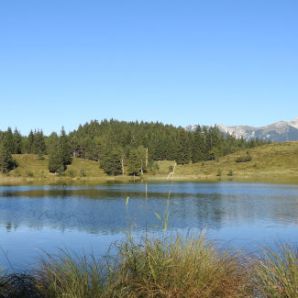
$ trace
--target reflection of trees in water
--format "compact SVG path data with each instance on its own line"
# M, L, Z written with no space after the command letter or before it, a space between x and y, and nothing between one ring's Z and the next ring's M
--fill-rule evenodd
M272 222L297 223L298 203L298 197L294 196L286 198L270 193L270 196L260 195L220 193L220 189L210 186L211 191L201 192L200 187L194 187L189 189L177 187L174 183L173 188L170 184L161 191L162 186L157 187L153 192L147 185L137 186L138 191L130 191L112 188L108 190L92 189L55 189L43 190L39 189L22 191L1 192L0 201L0 224L7 232L15 230L20 226L28 227L33 229L52 228L62 231L67 229L85 231L89 233L98 233L111 234L126 231L130 228L138 230L156 231L161 230L161 224L154 214L158 213L164 216L167 211L169 216L168 229L189 229L193 228L204 229L219 229L224 225L231 225L236 226L244 222L254 223L261 220L271 220ZM125 205L125 198L129 197L129 204Z

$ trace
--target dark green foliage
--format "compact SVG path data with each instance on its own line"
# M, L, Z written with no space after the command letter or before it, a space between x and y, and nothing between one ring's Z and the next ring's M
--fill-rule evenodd
M138 176L139 175L143 175L144 173L147 169L146 154L146 149L142 146L137 147L139 148L132 148L129 153L128 160L128 174L130 175L134 175Z
M21 274L11 274L13 275L9 275L0 277L0 297L3 298L40 298L44 297L40 292L38 288L37 280L31 275Z
M46 143L44 135L42 130L35 130L34 132L31 130L28 136L25 141L26 145L25 146L25 152L31 154L36 154L40 156L41 157L47 153Z
M177 142L177 147L176 156L175 161L176 159L177 164L188 164L191 160L191 142L190 133L184 130L185 129L180 129L179 133L178 131Z
M13 134L11 128L8 128L4 136L4 140L5 146L9 153L10 152L12 155L14 152L15 147L14 143L14 139Z
M66 169L67 165L71 164L72 160L72 152L70 144L68 140L68 138L63 128L62 128L60 137L54 134L51 137L51 142L49 145L49 162L48 167L50 172L53 173L63 173Z
M228 170L230 171L226 174L231 177L235 174L234 173L233 170Z
M192 144L191 148L192 152L192 162L195 163L206 159L206 152L205 139L205 135L201 127L202 126L197 126L196 130L193 132L191 140Z
M140 174L142 165L141 159L138 153L137 149L134 149L130 150L128 158L128 171L129 175L136 175L138 176Z
M46 154L46 148L45 139L42 131L35 131L33 138L32 151L32 153L36 154L40 156Z
M59 145L59 142L57 142L57 144L52 147L49 153L49 162L48 167L50 172L53 173L61 173L65 171L66 167L63 160L63 155L61 151L61 149Z
M154 175L159 171L159 167L158 163L151 160L148 164L147 171Z
M93 121L79 126L78 129L68 134L62 129L60 138L55 132L45 138L41 130L32 130L25 138L16 130L12 133L10 128L4 132L0 132L0 143L4 143L10 153L15 154L25 153L36 154L41 158L46 154L50 155L51 165L57 164L51 168L55 173L58 169L64 169L71 163L73 156L101 162L101 167L110 175L119 174L142 175L154 161L167 160L175 161L179 164L195 163L210 160L217 160L221 157L239 150L252 148L263 144L266 142L257 140L246 141L223 133L216 127L197 126L195 130L189 131L181 127L150 122L130 122L118 121L113 120ZM113 157L117 159L112 161Z
M23 143L23 139L20 133L17 129L15 129L13 135L14 147L14 151L13 153L17 154L21 154L22 152Z
M123 155L120 149L115 147L116 148L111 148L110 151L107 147L105 151L104 151L100 160L100 165L103 170L109 175L114 175L112 176L121 175L123 170L122 165Z
M32 130L31 130L28 136L26 142L27 140L26 145L26 153L33 153L34 136L34 135Z
M61 133L61 135L59 139L59 151L60 151L62 155L63 163L65 166L70 165L72 161L72 149L64 128L62 128Z
M11 154L9 150L11 149L5 143L1 143L3 144L0 144L0 172L4 173L8 173L9 171L13 169L17 166L16 163L13 159Z

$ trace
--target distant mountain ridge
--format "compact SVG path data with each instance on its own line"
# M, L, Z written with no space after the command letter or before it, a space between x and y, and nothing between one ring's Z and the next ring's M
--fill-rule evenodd
M256 139L268 140L276 142L294 141L298 141L298 118L291 121L280 121L266 126L258 127L249 126L245 125L233 126L227 126L220 124L215 125L223 132L234 136L237 138L243 138L247 140ZM193 125L190 129L194 129Z

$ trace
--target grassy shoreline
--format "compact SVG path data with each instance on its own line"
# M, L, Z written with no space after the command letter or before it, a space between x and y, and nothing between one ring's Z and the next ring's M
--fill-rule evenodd
M120 176L113 177L107 176L99 166L98 162L75 158L72 163L67 169L63 176L56 176L48 172L48 158L46 155L43 160L34 155L26 154L14 156L19 166L7 175L0 174L0 185L48 185L55 184L92 185L113 182L122 182L124 183L138 181L154 182L177 181L214 182L226 181L243 182L249 182L291 184L298 184L298 142L287 142L289 143L271 144L262 146L247 150L237 152L215 160L192 164L178 165L172 175L169 175L169 169L173 167L175 161L160 161L156 162L157 170L147 173L142 177ZM246 160L249 155L250 159Z
M187 175L183 176L177 176L169 178L169 179L163 176L151 176L147 175L143 177L120 176L110 177L72 177L74 178L66 177L40 178L34 177L35 178L23 177L0 177L0 186L21 186L34 185L38 186L53 185L72 185L76 186L85 185L89 186L112 183L141 183L139 182L148 183L180 182L214 183L225 182L254 183L283 184L286 185L298 185L298 177L233 177L219 178L215 176L208 176L204 177Z
M285 246L277 253L266 251L261 258L232 253L228 251L218 252L212 244L201 237L197 239L182 239L178 236L173 241L144 239L140 244L128 239L118 247L118 253L116 258L97 259L91 256L73 257L66 252L56 256L47 256L33 272L28 274L0 274L0 297L29 298L54 298L70 297L74 298L125 297L162 297L166 298L175 297L189 297L212 298L216 297L229 298L270 298L298 298L298 255L295 250Z

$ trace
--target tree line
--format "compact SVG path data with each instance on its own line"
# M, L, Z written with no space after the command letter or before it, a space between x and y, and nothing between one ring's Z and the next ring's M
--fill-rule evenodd
M49 165L49 171L53 173L63 173L74 157L82 158L97 161L108 175L141 175L147 171L153 170L159 160L174 160L179 164L196 163L202 161L213 160L241 149L246 149L265 144L262 140L251 140L237 139L220 131L218 127L196 126L195 130L187 130L181 127L177 127L156 122L132 122L112 120L92 121L80 126L75 130L67 134L63 128L59 134L54 132L46 137L42 130L32 130L27 136L23 136L16 128L13 132L10 127L5 131L0 132L0 171L5 173L18 166L11 156L15 154L36 154L42 159L44 155L48 155Z

